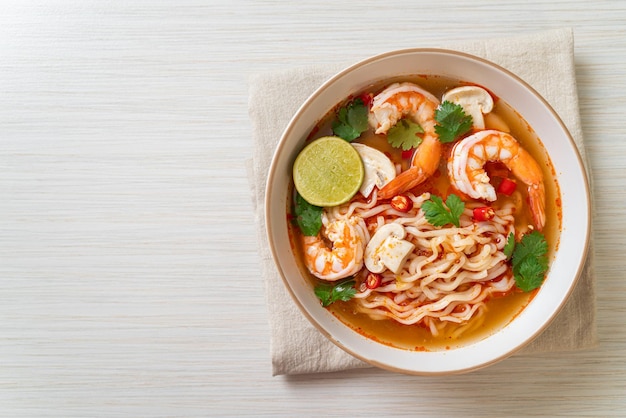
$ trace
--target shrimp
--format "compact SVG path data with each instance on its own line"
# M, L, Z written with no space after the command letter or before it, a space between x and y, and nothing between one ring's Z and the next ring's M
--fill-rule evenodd
M363 267L364 259L364 249L369 235L364 221L361 217L353 216L348 219L341 219L330 221L324 214L323 219L325 239L321 233L316 236L303 236L305 264L311 273L322 280L335 281L357 273ZM331 242L332 248L328 246L327 241Z
M423 140L413 156L410 168L399 175L381 189L378 195L381 199L386 199L408 190L422 183L436 171L441 157L442 147L435 130L435 111L439 104L439 100L434 95L414 84L408 82L391 84L373 99L372 105L369 116L370 125L374 126L376 134L384 134L401 119L406 116L410 117L422 127L424 131Z
M486 161L500 161L521 181L528 186L529 205L536 228L541 231L545 223L545 190L542 171L539 165L527 151L523 149L515 138L509 134L494 130L484 130L469 136L456 143L448 161L448 173L451 183L460 191L475 199L496 200L496 193L484 168Z

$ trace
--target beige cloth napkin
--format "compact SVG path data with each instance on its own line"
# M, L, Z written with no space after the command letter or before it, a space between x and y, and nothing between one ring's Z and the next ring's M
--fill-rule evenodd
M343 63L334 66L295 68L280 72L255 76L250 79L249 92L249 109L253 130L254 150L253 159L247 166L253 197L260 255L261 271L265 286L271 333L270 351L274 375L325 372L368 366L331 343L306 320L288 294L271 257L266 238L264 214L265 183L274 150L283 130L295 112L311 93L334 74L351 63ZM441 47L462 51L482 57L509 69L534 87L555 109L569 129L584 159L585 153L579 116L573 54L573 37L571 29L559 29L511 38L479 40ZM543 334L517 355L590 348L597 345L593 253L591 248L584 272L570 299L554 321Z

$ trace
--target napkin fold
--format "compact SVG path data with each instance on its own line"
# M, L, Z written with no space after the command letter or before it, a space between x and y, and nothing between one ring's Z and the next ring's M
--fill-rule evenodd
M269 74L254 75L249 82L249 114L252 122L254 146L253 157L248 163L248 176L252 193L262 276L264 280L271 334L270 347L273 375L327 372L370 366L345 352L329 341L308 322L293 302L284 286L270 253L266 235L264 213L265 185L270 164L277 143L290 119L309 95L334 74L353 63L340 63L334 66L295 68ZM515 73L536 89L553 107L568 128L585 162L585 152L579 114L574 65L573 36L571 29L558 29L508 38L479 40L440 47L469 53L489 60ZM570 298L553 322L539 337L515 355L587 349L597 345L593 244L591 244L584 270ZM589 166L585 163L590 180Z

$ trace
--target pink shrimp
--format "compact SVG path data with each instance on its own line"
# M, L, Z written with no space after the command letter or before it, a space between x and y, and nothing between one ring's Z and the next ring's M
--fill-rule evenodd
M305 264L311 273L322 280L335 281L357 273L363 266L364 249L368 237L367 228L363 219L354 216L349 219L329 222L324 218L324 231L316 236L303 236ZM327 242L331 243L332 247L328 246Z
M401 119L406 116L410 117L422 127L424 131L423 140L414 154L410 168L399 175L381 189L378 196L383 199L390 198L422 183L434 173L438 167L442 151L441 144L435 131L435 111L439 104L439 100L429 92L412 83L404 82L390 85L373 99L372 105L369 116L369 122L374 127L377 134L385 133Z
M496 193L484 168L487 161L500 161L521 181L528 186L529 205L536 228L541 231L545 223L545 190L542 171L539 165L527 151L523 149L515 138L509 134L494 130L484 130L471 135L456 143L448 161L448 173L451 183L460 191L475 199L496 200Z

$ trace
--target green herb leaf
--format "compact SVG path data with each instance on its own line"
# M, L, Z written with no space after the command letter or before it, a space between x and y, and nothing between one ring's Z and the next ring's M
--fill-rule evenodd
M512 261L513 271L517 286L522 290L527 292L539 287L543 282L548 266L548 260L546 256L548 248L545 238L539 231L533 231L532 233L524 235L521 241L516 245L512 255Z
M323 208L316 206L310 204L296 192L294 202L294 209L295 219L302 233L306 236L316 236L320 231L322 224L322 214Z
M439 137L439 141L443 143L447 143L455 141L460 136L464 134L470 130L472 126L472 116L464 113L462 106L445 100L435 111L435 119L437 123L435 130Z
M541 265L531 258L525 258L514 270L514 274L517 286L523 291L527 292L539 287L543 283L545 270Z
M337 114L337 119L333 122L332 127L334 134L342 138L347 141L351 141L359 137L361 133L368 129L368 108L364 103L362 99L357 98L344 107L340 108Z
M401 119L388 131L387 136L388 141L394 148L402 148L403 150L407 150L418 147L422 143L422 138L417 135L419 133L424 133L423 128L418 124L408 119Z
M548 246L542 233L535 231L524 235L519 243L517 244L513 253L513 264L520 264L526 257L541 258L547 253Z
M353 298L356 293L356 289L354 288L355 280L349 278L349 280L338 283L334 285L325 283L319 285L314 288L315 293L322 303L322 306L326 307L339 300L343 301L347 301Z
M514 233L512 232L507 236L507 241L503 249L503 251L507 258L507 260L510 259L513 253L515 246L515 240Z
M435 195L431 195L431 198L423 203L421 207L429 223L435 226L443 226L450 223L458 227L460 226L460 217L464 210L465 206L464 202L455 194L450 194L446 200L445 207L441 198Z

